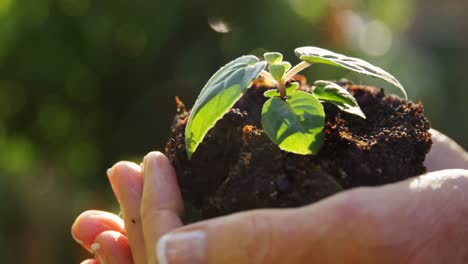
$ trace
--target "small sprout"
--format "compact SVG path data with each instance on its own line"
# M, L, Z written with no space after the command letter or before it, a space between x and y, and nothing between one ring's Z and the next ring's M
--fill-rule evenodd
M273 78L277 81L281 82L281 80L286 72L291 68L291 64L290 63L286 61L282 61L284 56L280 53L276 52L269 52L264 54L265 59L268 64L268 68L269 72Z
M321 101L331 103L343 111L366 119L356 100L347 90L333 82L327 81L316 81L312 94L297 90L300 85L298 82L290 82L291 78L314 63L320 63L345 68L355 72L374 77L387 81L400 89L406 98L406 93L403 87L396 78L382 69L360 59L349 57L316 47L303 47L295 50L296 55L303 61L292 68L289 62L283 60L283 54L276 52L269 52L264 54L265 61L260 61L254 56L243 56L227 64L214 74L202 90L193 107L185 130L186 148L189 160L207 133L216 123L235 103L260 75L277 87L267 91L263 95L269 99L263 104L261 119L264 132L280 149L297 154L308 155L316 155L324 141L324 129L325 115ZM268 71L264 70L268 64Z

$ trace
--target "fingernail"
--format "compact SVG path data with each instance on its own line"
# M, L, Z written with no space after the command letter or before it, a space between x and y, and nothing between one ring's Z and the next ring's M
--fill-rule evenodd
M142 169L143 169L145 178L148 177L145 175L150 175L153 171L155 169L155 165L153 160L152 162L151 159L152 156L154 161L154 152L150 152L143 158Z
M91 245L91 249L95 256L99 262L101 264L106 264L106 262L102 256L101 255L100 249L101 247L99 243L94 243Z
M116 177L114 177L114 167L112 167L108 169L106 173L112 189L115 195L117 200L120 201L120 195L117 186L115 186Z
M169 234L167 234L161 237L156 247L156 251L159 264L172 264L193 263L197 264L206 262L206 233L202 231L193 231L189 232L184 232Z
M150 156L154 155L155 152L150 152L144 156L143 161L141 165L144 170L149 164L150 162Z
M108 169L107 171L107 175L109 178L112 174L113 176L113 167L112 167Z

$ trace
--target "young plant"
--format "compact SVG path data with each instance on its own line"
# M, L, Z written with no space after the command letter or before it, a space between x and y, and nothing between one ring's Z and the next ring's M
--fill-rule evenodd
M317 154L324 140L324 129L325 115L322 102L330 102L341 110L365 119L366 118L354 97L345 89L333 82L320 80L315 82L312 93L297 90L299 84L295 82L289 83L290 79L304 69L315 63L320 63L348 69L352 71L384 80L400 89L406 100L407 96L403 87L396 78L382 69L360 59L349 57L316 47L303 47L295 49L295 53L302 61L292 68L289 62L283 61L282 53L270 52L264 54L265 61L260 61L257 57L250 55L240 57L227 64L215 73L205 85L195 103L189 117L185 132L186 151L190 159L210 128L228 111L251 85L253 80L261 76L275 84L276 88L265 92L264 96L269 98L263 105L261 116L261 120L264 132L280 149L297 154L310 155ZM268 64L268 71L264 70Z

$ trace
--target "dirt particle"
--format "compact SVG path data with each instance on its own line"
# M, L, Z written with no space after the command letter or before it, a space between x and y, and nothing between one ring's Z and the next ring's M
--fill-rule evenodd
M290 191L291 187L291 184L289 180L285 175L282 175L278 177L276 181L276 187L278 191L282 192L286 192Z

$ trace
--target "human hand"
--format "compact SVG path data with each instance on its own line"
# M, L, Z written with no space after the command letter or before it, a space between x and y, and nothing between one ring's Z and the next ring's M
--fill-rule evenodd
M253 210L205 221L177 229L162 238L158 246L160 263L283 263L402 263L467 263L468 254L465 248L468 226L464 224L468 210L468 205L464 200L464 192L468 191L468 170L445 170L430 173L417 178L394 184L371 188L359 188L338 194L315 204L295 209L267 210ZM118 163L109 177L117 197L124 192L125 199L119 198L127 228L127 235L117 217L107 215L91 220L90 213L85 212L77 220L73 229L75 237L81 238L85 247L96 241L100 246L96 253L106 259L105 263L156 263L156 242L162 234L181 225L177 213L182 206L175 175L166 158L159 153L150 153L145 159L145 164L153 164L148 161L159 161L155 167L145 165L145 183L143 184L142 173L137 165L129 163ZM429 170L459 167L467 169L468 163L467 154L453 142L434 130L434 146L427 158ZM102 239L109 231L101 233L110 220L114 223L109 230L114 230L114 237L129 238L119 247ZM128 215L138 215L138 210L143 214L142 220L132 225ZM143 199L146 190L153 190L153 199ZM99 226L94 232L84 231L86 226ZM134 262L128 254L122 257L122 252L130 252L129 245L132 249ZM158 207L159 201L171 202L169 206ZM170 218L154 217L163 215L162 211ZM157 198L158 192L163 198ZM136 188L128 186L141 186Z
M76 241L95 255L96 259L90 259L82 262L88 264L100 263L113 264L131 264L156 263L155 246L160 236L169 231L182 225L179 217L183 206L175 172L168 159L161 152L152 152L145 157L142 166L129 162L118 162L107 172L112 188L121 208L122 218L107 212L92 210L82 213L76 220L72 227L72 234Z

